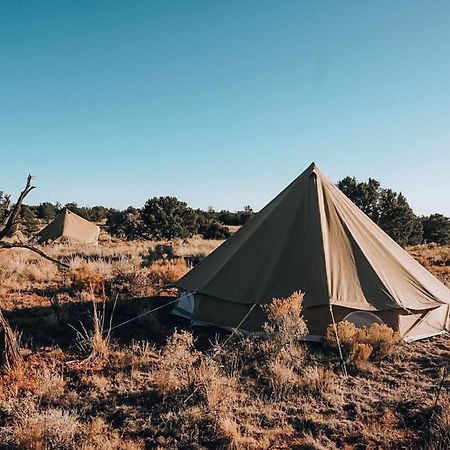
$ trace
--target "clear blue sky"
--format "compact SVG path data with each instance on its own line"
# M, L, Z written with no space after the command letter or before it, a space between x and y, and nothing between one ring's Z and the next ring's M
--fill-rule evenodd
M403 192L417 213L425 214L437 211L450 215L450 1L363 1L167 0L155 1L71 0L0 0L0 188L16 195L29 172L37 176L29 202L55 201L118 207L141 206L147 198L157 195L174 195L196 207L240 209L248 203L258 210L314 160L335 181L351 174L363 180L374 176L386 186Z

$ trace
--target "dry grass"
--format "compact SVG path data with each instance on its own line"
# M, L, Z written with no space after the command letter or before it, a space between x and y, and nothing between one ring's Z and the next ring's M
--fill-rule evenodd
M79 267L75 269L71 269L68 274L70 278L72 291L78 292L85 292L92 295L99 295L105 298L105 278L101 274L94 272L92 268L86 264L84 264Z
M41 248L51 256L60 259L69 264L71 268L69 272L62 270L50 262L26 250L21 249L9 250L0 250L0 307L6 308L39 306L48 304L48 297L57 295L61 296L61 301L66 302L72 300L90 300L104 297L105 291L113 290L123 296L149 297L157 294L163 285L172 283L180 276L187 272L188 268L184 261L184 257L204 257L219 245L221 241L206 241L196 237L187 241L161 242L149 242L143 241L123 242L119 240L104 237L98 246L94 246L71 243L56 243ZM175 257L174 261L156 261L150 267L146 267L148 256L159 245L168 245L172 247ZM64 291L64 296L59 294Z
M83 440L79 448L82 450L143 450L144 447L142 443L138 443L128 439L124 439L122 435L116 430L107 424L103 418L99 417L95 417L92 422L84 426L84 433Z
M157 365L151 373L150 378L159 392L165 394L183 390L195 382L195 373L193 369L200 355L194 348L192 334L187 332L180 333L176 333L169 337L167 344L161 352Z
M398 348L401 340L400 334L384 324L373 324L369 327L364 327L358 334L358 342L366 344L372 347L372 352L378 356L392 356Z
M172 242L173 258L148 260L158 243L108 241L96 247L56 244L45 250L69 263L72 269L67 273L23 251L0 252L0 302L14 329L24 332L24 365L0 377L0 447L29 449L134 450L146 448L173 449L185 448L254 449L274 448L347 449L447 448L449 444L449 379L444 380L438 404L434 407L437 387L441 378L439 369L450 359L450 346L446 336L399 346L398 336L386 327L370 327L359 331L345 322L338 325L348 360L356 369L345 379L341 374L332 331L328 337L332 346L306 345L300 341L307 328L302 316L302 294L295 293L287 299L279 299L266 308L268 319L263 336L242 336L237 333L228 340L222 336L199 340L216 342L210 346L196 342L196 335L179 328L175 331L168 317L152 314L109 333L113 300L99 304L106 298L119 299L113 316L115 324L133 317L156 305L147 299L187 270L183 257L209 254L219 243L194 238L187 243ZM421 254L431 270L445 274L448 260L448 249L426 247L413 250ZM75 334L67 325L67 321L83 331L80 321L84 324L83 345L77 348ZM55 314L49 300L58 303L58 320L46 321ZM161 338L153 339L155 328ZM84 305L81 313L74 307Z
M167 285L171 285L185 274L188 272L188 268L183 258L178 258L173 260L159 260L150 265L149 270L149 275L150 279L154 280L155 285L160 285L161 287Z
M60 369L47 367L44 366L35 372L34 380L35 387L33 390L34 394L40 399L46 402L53 402L63 397L66 386L66 382Z
M17 399L13 399L2 405L2 410L8 414L10 425L0 428L0 434L3 444L14 444L20 448L34 450L61 450L66 449L75 450L79 449L86 450L142 450L144 445L125 438L116 430L110 426L100 417L94 417L90 423L82 423L78 414L74 411L51 407L43 408L31 396Z
M357 342L352 345L349 356L349 362L354 366L360 370L367 368L367 364L373 352L373 348L371 344L361 343Z
M321 395L334 392L339 388L338 379L333 370L326 366L310 365L304 368L302 373L301 382L302 387L307 391L314 394Z
M429 424L429 435L425 447L428 450L438 450L450 448L450 395L447 391L439 400L439 404L432 411Z
M274 299L271 303L263 306L263 309L267 316L268 321L264 326L264 330L270 337L272 341L277 341L279 348L276 350L280 351L284 347L293 345L304 337L308 332L307 326L302 314L303 306L303 293L299 292L295 292L286 298Z
M432 243L430 244L423 244L408 248L409 253L421 264L450 288L450 245L439 246L439 245Z
M253 450L261 449L261 450L269 448L270 444L268 439L258 439L248 434L245 427L241 427L234 417L227 415L218 418L217 422L218 434L224 437L227 443L228 448L237 450L242 449L255 449Z
M366 361L372 355L379 357L392 356L397 349L400 342L400 335L385 324L373 324L368 327L358 328L353 323L342 321L337 323L337 332L340 343L352 359L353 357L362 361L367 354ZM330 324L327 330L326 337L327 343L334 347L338 346L334 324Z
M269 361L267 369L268 371L268 378L271 385L274 397L280 400L293 391L293 389L299 384L299 377L295 370L294 366L283 358L278 358L272 361Z
M59 408L50 408L44 409L39 406L32 397L24 397L26 398L13 399L3 405L2 409L8 413L9 417L9 425L4 427L0 431L3 442L8 443L15 444L22 448L37 450L74 448L74 444L81 427L78 416L74 411L66 411Z
M92 304L92 329L88 329L81 323L81 331L77 330L77 344L83 353L88 354L80 364L88 366L96 365L97 366L107 362L111 352L111 334L113 315L113 313L107 321L105 309L105 303L103 303L103 308L100 310L98 305L94 301Z
M413 369L413 365L423 360L424 348L411 343L413 352L388 362L375 362L379 369L346 380L341 377L337 363L334 367L328 362L337 356L318 349L310 351L302 346L300 362L292 357L296 350L288 348L274 360L271 353L260 349L269 342L255 337L237 338L210 355L196 350L194 337L188 332L177 332L159 349L146 342L133 342L128 346L111 351L105 364L93 371L70 363L63 352L32 354L23 373L9 383L23 383L20 390L8 390L7 397L0 402L0 428L2 441L28 448L108 449L177 448L209 447L220 448L318 448L350 448L355 439L367 446L371 444L393 449L408 443L413 447L432 438L421 435L417 420L426 420L435 398L434 388L439 379ZM445 442L444 396L433 426L433 442ZM449 358L447 343L442 341L441 354L434 352L434 358ZM59 358L64 370L42 361L55 361ZM58 386L54 396L49 393L51 384ZM403 374L402 380L395 376L398 370ZM432 348L441 341L434 341Z

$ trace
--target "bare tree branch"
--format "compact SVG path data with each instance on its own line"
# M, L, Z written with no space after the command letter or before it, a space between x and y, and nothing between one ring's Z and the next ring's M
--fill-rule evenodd
M9 210L10 200L10 196L6 196L6 209L4 214L0 221L0 227L5 226L0 232L0 248L8 249L17 248L21 248L29 250L54 263L64 268L69 269L69 265L46 254L41 250L29 244L22 243L21 241L9 242L4 242L3 240L13 228L19 213L24 199L35 187L31 184L33 177L28 174L26 186L19 196L11 211Z
M10 249L17 248L21 248L29 250L54 263L68 270L70 267L69 265L44 253L43 251L31 245L20 242L15 242L11 243L5 242L0 242L0 248Z
M5 197L4 195L5 200L4 209L3 215L0 220L0 227L3 227L5 224L7 220L10 213L10 195L6 195Z
M0 231L0 241L6 236L7 236L12 229L19 213L24 199L35 187L31 185L33 177L28 174L26 186L19 196L18 200L13 207L9 215L3 230Z

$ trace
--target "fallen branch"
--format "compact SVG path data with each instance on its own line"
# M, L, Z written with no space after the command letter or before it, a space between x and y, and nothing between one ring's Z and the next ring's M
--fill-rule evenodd
M26 249L33 252L50 261L68 270L70 267L69 265L44 253L43 251L31 245L19 242L15 242L11 243L7 242L0 242L0 248L10 249L17 248L21 248Z

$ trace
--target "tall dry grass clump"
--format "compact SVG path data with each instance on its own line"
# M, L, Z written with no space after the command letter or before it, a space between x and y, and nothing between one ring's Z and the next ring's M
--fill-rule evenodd
M165 395L170 395L193 389L204 398L206 405L214 409L225 400L229 400L235 397L232 393L237 386L233 377L228 377L223 374L216 361L195 349L193 335L187 331L176 332L168 338L167 343L160 352L159 358L151 372L151 379L158 391ZM227 397L222 396L226 389Z
M292 365L298 367L304 359L305 349L302 344L302 340L308 331L306 324L303 318L303 293L295 292L287 298L274 299L270 304L262 306L268 320L263 326L264 333L252 335L245 337L237 333L232 334L224 343L218 342L214 345L212 353L214 357L230 376L239 373L247 368L251 367L265 374L273 373L275 377L279 374L280 380L292 378L289 374ZM282 368L283 363L287 366Z
M155 285L154 280L149 275L147 270L140 268L136 268L132 271L126 270L121 270L117 273L112 281L111 286L113 291L120 294L121 298L136 298L151 297L157 294L159 290L159 287Z
M0 378L0 400L7 401L13 398L17 398L22 395L32 397L40 403L51 404L55 404L64 397L66 389L66 381L63 376L62 370L53 366L41 365L35 366L26 362L24 365L9 372Z
M19 448L41 450L52 450L71 449L75 448L77 437L81 431L81 426L78 415L73 411L68 411L58 408L41 408L34 398L28 396L23 398L13 398L9 402L2 405L2 409L8 416L8 426L0 428L0 437L5 444L16 444Z
M274 299L270 304L264 305L263 309L267 316L267 321L264 325L265 339L257 343L256 354L261 354L261 361L267 366L268 370L263 372L270 384L274 388L273 392L280 396L292 388L305 357L305 348L301 345L301 341L308 332L307 325L303 318L303 293L294 291L289 297L285 298Z
M227 443L227 447L233 450L246 449L265 449L269 446L264 444L259 440L245 432L244 427L241 426L235 418L226 415L217 419L217 431L219 435L225 439Z
M26 396L18 398L13 398L1 405L2 413L7 415L7 425L0 427L0 440L1 444L30 450L142 450L145 446L125 438L116 430L107 424L102 417L94 417L89 423L83 423L79 414L73 410L56 407L43 407L34 396Z
M375 355L380 356L391 356L396 351L401 340L400 333L395 331L391 328L384 324L372 324L371 326L361 329L359 338L361 342L372 346Z
M284 357L280 357L268 362L267 367L267 378L274 396L279 401L291 394L294 389L299 383L299 376L295 369L295 365Z
M370 359L373 352L373 346L369 344L363 343L354 343L351 347L349 357L349 361L357 368L361 370L365 368L367 363Z
M345 351L347 357L347 361L362 369L365 363L369 361L372 356L379 357L391 356L397 349L401 339L400 334L384 324L373 324L367 327L360 328L356 327L352 322L342 321L337 323L335 328L334 324L330 324L326 333L326 341L330 346L334 347L338 346L336 334L336 328L339 339L341 345Z
M165 347L161 350L159 359L157 364L151 372L151 378L155 386L159 392L166 394L187 389L195 380L195 375L194 364L200 359L200 353L195 350L194 346L193 335L185 331L177 332L170 336Z
M88 355L81 363L83 365L100 365L105 363L108 361L111 350L111 340L112 322L114 313L113 309L108 321L106 318L106 302L104 302L101 311L97 303L93 302L92 323L92 329L88 329L81 323L81 331L76 329L77 337L76 339L77 345L82 352Z
M161 397L160 403L164 409L169 409L164 418L166 423L163 431L168 440L173 443L168 448L181 448L185 443L194 442L199 433L205 432L205 427L218 434L229 443L228 448L241 448L236 443L252 440L239 424L238 429L230 426L240 421L236 415L241 403L247 398L240 388L237 378L233 376L227 376L225 372L215 359L195 349L193 335L188 332L175 332L168 340L166 345L159 353L159 357L151 369L149 375L153 387Z
M300 292L293 292L289 297L285 298L273 299L271 303L263 306L263 309L267 316L268 320L264 325L264 330L271 339L276 341L280 348L293 345L304 337L309 332L305 321L303 317L303 300L304 294Z
M301 375L299 382L300 387L305 391L309 393L321 396L326 396L327 394L336 392L339 386L338 379L333 370L325 366L313 365L309 365L302 368Z
M318 366L307 361L308 351L301 341L308 333L307 325L303 317L303 293L295 292L290 296L284 299L276 299L270 304L263 306L269 321L263 326L266 333L266 340L260 342L259 347L264 357L260 369L263 379L267 380L271 389L272 397L276 402L284 401L293 395L297 395L302 392L322 396L335 391L337 385L335 373L330 368Z
M62 398L65 392L66 385L66 381L63 376L62 370L54 367L46 367L44 366L34 371L34 374L27 374L30 378L34 379L34 385L33 394L37 396L41 400L48 402L54 402Z

